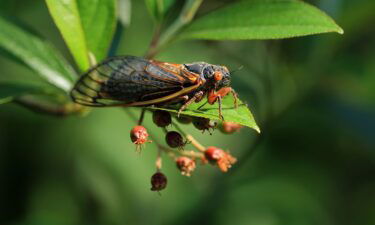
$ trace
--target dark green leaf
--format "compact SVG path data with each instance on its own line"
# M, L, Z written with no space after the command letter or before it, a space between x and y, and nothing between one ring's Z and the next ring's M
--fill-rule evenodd
M234 122L252 128L258 132L260 132L258 125L257 125L253 116L247 105L239 101L239 105L237 109L234 106L234 101L232 96L226 96L222 102L222 113L224 117L225 121ZM206 104L202 101L203 102L196 103L191 105L185 110L180 114L183 115L206 118L214 120L220 120L219 115L217 102L215 105ZM148 107L151 109L158 109L168 111L174 113L178 113L178 109L162 108ZM205 105L201 107L204 103Z
M99 61L105 58L112 38L115 30L116 20L116 0L98 0L88 1L66 0L46 0L47 5L52 16L71 52L80 69L83 71L88 69L90 65L89 52L91 52L96 58Z
M33 94L52 94L53 90L48 89L47 90L45 86L29 83L9 82L4 82L0 83L0 104L3 104L11 101L16 98L24 95Z
M195 21L181 34L181 38L220 40L239 40L262 39L277 39L331 32L336 32L342 34L343 30L328 16L323 12L313 6L298 0L251 0L230 4L230 5L203 16Z
M175 1L176 0L145 0L146 5L149 11L149 12L155 20L159 21L163 18Z
M29 67L44 79L53 85L67 92L71 89L73 81L75 80L75 72L66 61L59 53L59 52L48 43L36 36L29 33L17 26L0 17L0 47L13 56L10 60L15 58Z

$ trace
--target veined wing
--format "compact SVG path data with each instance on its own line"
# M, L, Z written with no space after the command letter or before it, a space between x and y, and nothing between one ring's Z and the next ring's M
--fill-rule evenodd
M195 89L198 87L193 80L179 72L177 68L173 70L168 70L157 63L133 56L119 56L110 58L92 68L80 78L71 92L72 99L79 104L90 106L136 106L154 104L166 101Z

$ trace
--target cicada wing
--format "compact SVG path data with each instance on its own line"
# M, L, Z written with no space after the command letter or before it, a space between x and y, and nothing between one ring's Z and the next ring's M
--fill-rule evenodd
M180 76L176 73L172 73L154 64L147 60L141 58L130 56L123 56L121 57L113 57L99 64L91 69L81 77L71 92L72 99L77 103L88 106L105 106L128 105L137 102L157 102L158 98L166 99L164 98L185 88L192 85L190 80Z

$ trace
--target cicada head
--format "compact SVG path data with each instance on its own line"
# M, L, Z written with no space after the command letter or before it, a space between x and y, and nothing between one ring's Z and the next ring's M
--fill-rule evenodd
M217 90L226 87L230 86L230 79L231 79L229 70L224 66L215 65L202 62L196 62L198 63L186 64L185 65L185 66L189 71L200 74L202 78L204 78L209 85L212 85L213 89Z
M225 66L211 65L209 63L209 66L205 67L204 71L203 69L203 74L206 80L213 84L214 84L216 90L221 89L221 88L230 86L230 81L231 79L229 70Z

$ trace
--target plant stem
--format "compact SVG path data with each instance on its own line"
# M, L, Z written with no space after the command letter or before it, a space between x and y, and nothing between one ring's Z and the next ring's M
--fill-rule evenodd
M189 142L198 150L202 152L204 152L206 148L197 141L192 135L188 134L187 133L186 137Z
M158 54L160 50L164 48L166 44L167 44L175 37L177 32L183 27L189 23L190 23L199 8L199 7L203 1L204 0L187 0L179 16L167 29L160 37L155 45L156 46L150 46L149 50L146 55L146 58L152 58L157 54Z
M31 96L25 96L15 100L15 102L27 108L32 111L45 114L62 117L62 116L66 116L73 113L83 112L84 107L81 107L81 106L74 103L68 103L63 105L59 105L37 99Z
M138 121L138 125L141 125L143 122L146 109L145 111L144 107L141 111L141 114Z
M201 144L191 135L186 133L177 123L173 123L173 124L178 131L183 134L188 141L198 150L202 152L204 152L206 148Z

